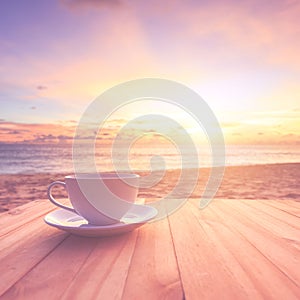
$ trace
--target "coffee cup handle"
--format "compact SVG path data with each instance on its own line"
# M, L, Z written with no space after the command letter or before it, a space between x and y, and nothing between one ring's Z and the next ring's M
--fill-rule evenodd
M58 181L54 181L56 182L51 183L48 188L47 191L48 199L55 205L59 207L72 212L77 213L75 209L64 205L60 203L55 200L51 193L52 188L56 185L60 185L66 188L66 184L64 182Z

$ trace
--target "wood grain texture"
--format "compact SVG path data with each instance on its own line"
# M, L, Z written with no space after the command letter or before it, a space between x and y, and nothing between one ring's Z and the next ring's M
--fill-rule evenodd
M267 201L240 201L240 202L252 207L258 211L262 212L263 214L268 215L275 221L281 221L287 224L296 229L300 230L300 211L297 215L296 213L291 214L282 209L278 209L278 207L275 207L267 204Z
M23 227L23 225L36 219L43 219L44 215L58 208L47 200L36 200L38 201L33 201L26 204L13 209L7 212L0 214L0 237L10 233L13 234L13 231L19 228ZM58 201L64 204L69 204L68 200L63 199Z
M66 239L53 251L31 270L10 288L1 298L6 299L59 299L62 295L77 273L81 268L87 258L96 245L97 241L94 239L90 239L87 243L85 238L70 235L67 239Z
M46 225L43 220L43 215L56 208L46 200L27 204L13 212L0 215L1 231L0 250L0 267L1 271L0 290L0 299L145 299L289 299L300 299L300 202L295 201L247 200L214 200L203 211L198 208L199 199L192 199L171 216L160 221L148 224L132 232L117 236L102 238L88 238L73 236Z
M266 283L275 284L275 277L278 276L278 286L284 285L277 292L282 292L287 287L299 297L300 297L300 288L299 284L300 280L300 255L299 249L294 242L299 243L300 233L294 237L296 239L287 239L285 235L289 228L285 230L284 236L279 234L281 233L277 231L275 235L270 229L260 225L261 221L255 214L251 214L248 210L246 214L242 214L241 211L236 211L237 204L231 205L226 202L222 202L222 204L217 206L214 210L220 218L222 213L233 218L228 218L227 225L229 223L235 230L237 232L244 236L259 252L261 258L265 258L271 263L278 272L274 271L272 277L265 277ZM274 219L273 224L277 224L278 220ZM274 281L270 280L273 278Z
M29 246L40 238L43 238L44 236L51 235L58 232L53 228L51 228L45 224L42 218L38 218L22 225L22 226L17 229L13 231L13 234L9 234L2 237L0 243L1 247L0 256L0 261L4 259L7 255L12 253L16 251L19 251Z
M216 244L214 238L213 240L203 227L201 215L199 215L199 210L187 202L180 210L170 217L170 221L173 238L185 296L185 299L245 299L248 297L259 299L260 294L255 291L254 286L247 277L247 272L238 267L238 262L234 262L234 257L230 257L227 252L226 261L224 258L223 248ZM240 283L239 278L246 278ZM213 223L212 226L215 226L219 223ZM248 291L245 287L250 287Z
M268 229L258 223L257 215L247 209L239 210L236 208L243 204L233 201L223 201L213 204L207 209L203 210L202 215L205 218L208 214L214 221L226 226L228 232L232 232L231 238L224 236L224 244L227 239L227 247L229 248L235 245L232 250L254 282L256 287L265 298L270 299L299 299L300 295L299 282L300 269L299 260L299 250L295 247L287 240L277 234L275 235ZM216 231L212 236L216 235L220 240L225 229ZM246 247L247 251L243 251L243 246ZM272 221L276 224L277 218ZM241 256L241 251L245 254Z
M0 259L0 268L2 273L0 283L0 297L4 293L24 276L29 272L36 266L56 248L68 235L67 234L45 226L41 231L37 232L28 239L27 236L21 237L21 241L24 241L17 246L19 247L14 247L13 249Z
M166 219L150 224L140 229L133 257L131 263L122 299L169 299L183 299L183 293L172 239L169 226L168 219Z
M224 205L228 206L232 209L241 214L247 212L246 217L261 228L264 228L267 232L267 234L274 235L280 238L280 239L284 239L288 242L288 240L300 243L300 219L296 218L281 210L276 211L285 216L281 217L276 217L270 212L268 208L259 205L261 204L254 201L240 201L237 203L233 203L229 201L224 201L219 205L220 209ZM287 222L286 218L290 218L289 221L295 221L293 222ZM286 245L290 244L289 243L281 243Z
M26 223L34 219L38 218L42 216L46 213L52 209L50 208L56 209L46 200L42 201L33 201L26 204L13 209L7 212L0 214L0 237L7 234Z
M299 201L289 200L279 201L273 200L269 200L264 202L266 203L264 204L272 206L278 209L286 212L293 215L300 217L300 203Z
M95 239L96 245L70 284L64 287L65 291L61 298L64 299L121 299L129 269L131 264L133 252L134 252L138 231L136 231L123 235L112 237ZM85 242L89 242L87 238Z

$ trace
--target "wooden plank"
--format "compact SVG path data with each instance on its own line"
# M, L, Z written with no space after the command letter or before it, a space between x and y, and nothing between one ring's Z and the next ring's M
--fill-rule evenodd
M27 203L18 207L8 211L0 214L0 236L1 236L8 233L14 229L18 227L23 225L23 224L32 219L36 218L36 215L32 213L32 209L33 211L35 207L38 207L42 209L43 205L47 203L47 207L49 211L49 206L47 202L45 201L33 201L28 203Z
M47 200L36 200L38 201L33 201L20 206L9 211L4 213L0 214L0 237L11 232L16 229L33 220L39 218L43 218L45 214L58 208L49 201ZM59 202L70 206L70 203L68 199L58 199ZM138 204L144 204L145 200L144 198L140 198L136 200Z
M26 204L18 207L2 214L0 214L0 236L3 236L19 228L25 226L23 225L35 219L39 218L43 218L45 214L58 208L47 200L36 200L38 201L33 201ZM62 201L62 203L68 203L67 199Z
M298 216L294 215L292 215L269 205L265 204L265 201L248 201L244 200L244 203L247 205L260 210L272 217L274 220L278 220L283 222L287 224L296 229L300 230L300 220ZM227 202L225 203L229 203L231 202Z
M238 228L242 234L246 235L253 245L258 249L285 274L299 286L297 282L300 282L300 253L299 249L300 239L300 230L295 231L293 227L283 226L276 217L273 220L274 228L272 229L270 225L266 228L260 225L263 221L258 220L255 214L255 211L251 213L248 209L246 215L245 212L242 219L242 212L236 209L238 203L235 203L234 207L225 201L221 205L218 206L218 209L227 211L228 213L231 211L235 217L235 219L239 224ZM285 229L285 232L276 231L276 235L273 232L280 226Z
M22 226L28 222L37 218L42 217L47 213L54 210L59 208L54 205L48 200L36 200L17 207L6 212L0 214L0 236L4 235L12 231L17 228ZM59 199L58 201L63 204L71 206L71 205L68 199ZM138 204L144 204L145 200L144 198L138 198L136 202Z
M57 208L47 201L37 201L34 203L32 202L24 205L15 210L11 211L13 213L5 213L1 215L2 219L6 226L7 232L3 231L4 235L1 239L0 266L6 269L5 280L0 281L0 295L8 289L38 263L62 241L68 236L65 232L50 227L43 222L43 214Z
M234 255L229 256L228 251L224 259L224 249L218 244L216 244L216 238L209 235L202 225L201 213L202 211L187 203L174 214L169 217L174 245L185 296L185 299L246 299L250 298L257 299L261 298L260 294L256 291L254 286L247 277L247 270L243 270L234 259ZM217 225L216 230L221 229ZM229 239L226 243L230 243ZM237 236L233 235L234 239Z
M268 212L268 206L262 206L258 205L257 201L249 200L251 201L244 200L232 202L227 200L222 202L222 206L224 204L229 206L238 212L242 214L247 213L247 218L261 227L265 229L269 233L275 235L281 239L285 239L285 246L297 246L298 250L300 249L300 229L294 227L294 223L290 224L280 218L274 218L274 216ZM286 213L280 210L278 211L284 214L286 218Z
M298 216L300 216L300 201L290 200L269 200L265 201L265 204L270 205L278 209L280 209L285 211L288 213Z
M272 203L276 205L279 203L285 204L292 209L298 210L297 211L297 212L299 216L300 204L300 199L284 199L280 200L267 200L267 203L273 204Z
M216 215L215 219L225 224L237 235L233 241L233 236L230 240L229 246L242 238L248 241L256 251L251 253L249 248L248 253L244 258L243 264L247 264L252 261L250 265L245 266L248 270L249 274L253 273L253 268L255 271L254 277L260 284L260 288L264 293L266 298L283 299L299 299L300 294L299 283L299 272L300 268L299 251L295 249L285 247L285 241L273 235L253 221L249 220L249 211L245 210L244 213L234 210L235 202L231 202L230 208L225 201L220 201L211 208ZM241 251L241 245L237 242L235 255L239 258ZM207 212L204 209L204 214Z
M41 223L42 230L34 233L28 238L26 235L26 228L24 228L22 242L17 247L11 248L11 251L1 258L0 263L1 269L5 272L0 281L0 296L4 293L9 289L27 273L31 270L38 264L58 245L69 235L61 231L56 230L53 228L45 228Z
M31 201L22 205L16 207L4 212L1 212L0 215L1 221L5 218L7 217L8 219L11 218L12 215L18 215L24 211L27 210L36 205L36 203L44 202L46 201L40 200L34 200L36 201Z
M135 246L138 231L136 231L126 234L114 237L98 239L96 246L89 255L87 259L69 285L64 287L58 287L65 291L61 297L63 299L121 299L124 287Z
M183 293L172 239L169 226L168 219L166 219L152 223L140 229L140 230L131 264L128 275L122 299L173 299L183 299Z
M97 244L97 239L88 239L71 235L61 243L46 257L37 265L18 281L9 289L3 294L2 299L59 299L70 284L90 254Z
M8 228L8 232L3 231L4 234L1 236L0 247L1 245L0 257L0 261L8 253L13 252L17 248L27 243L27 240L35 237L36 234L40 234L46 228L50 227L44 223L43 219L45 214L57 208L48 201L43 202L39 202L27 209L27 203L24 210L20 207L21 213L16 215L11 215L7 221L8 222L3 225Z
M27 244L31 242L38 236L43 234L43 231L49 229L47 225L44 222L42 218L38 218L32 221L25 224L14 231L13 234L8 234L1 237L0 246L1 246L0 257L0 262L7 255L12 252L16 251L16 249L21 249ZM53 232L53 229L50 230Z
M176 213L165 220L144 226L139 230L122 236L99 239L71 236L65 239L68 235L44 224L41 217L29 219L1 239L0 265L7 269L9 275L5 274L5 281L0 282L0 296L2 283L3 299L39 299L43 297L51 299L63 298L67 299L79 296L88 299L139 299L141 294L144 299L183 299L183 294L180 279L182 279L186 299L233 299L259 298L278 299L282 298L295 299L300 298L299 287L299 250L292 241L298 241L297 217L286 218L286 213L277 209L275 218L266 206L242 201L214 201L205 210L198 210L198 201L193 204L188 203ZM176 256L174 252L173 242L175 246ZM179 270L176 261L177 255Z
M41 260L58 245L61 241L67 237L67 234L50 227L44 223L42 216L35 214L38 213L48 211L50 206L52 209L52 205L47 202L38 202L36 203L29 203L18 209L18 214L7 215L7 213L5 213L4 219L6 219L8 226L11 230L6 234L1 237L0 246L0 264L1 268L5 269L5 280L0 280L0 295L4 292L37 264ZM12 229L15 224L17 228ZM17 220L14 224L13 220Z

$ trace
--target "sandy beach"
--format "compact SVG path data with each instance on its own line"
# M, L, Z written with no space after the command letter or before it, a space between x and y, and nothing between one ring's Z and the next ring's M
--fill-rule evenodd
M217 193L215 198L236 199L291 199L296 201L300 201L300 163L292 163L290 164L276 164L245 166L227 167L225 173L222 184ZM39 174L0 175L0 213L34 200L47 200L46 190L48 185L55 180L64 180L64 176L69 174L48 174L43 173ZM154 187L140 190L139 197L145 198L151 202L151 199L164 197L175 187L180 174L180 170L168 170L162 180ZM200 175L197 186L191 196L194 197L201 197L209 175L209 169L201 169ZM58 188L55 192L56 197L66 197L66 192L62 189Z

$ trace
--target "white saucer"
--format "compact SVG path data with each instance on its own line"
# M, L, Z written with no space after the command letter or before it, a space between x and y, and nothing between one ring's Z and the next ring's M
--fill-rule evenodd
M133 206L119 222L111 225L102 226L90 225L84 218L80 216L75 213L62 209L56 210L50 213L45 216L44 221L49 225L65 231L74 234L82 236L95 237L109 236L116 235L131 231L141 226L147 222L155 217L158 213L156 209L150 206L144 205L140 205L134 204Z

